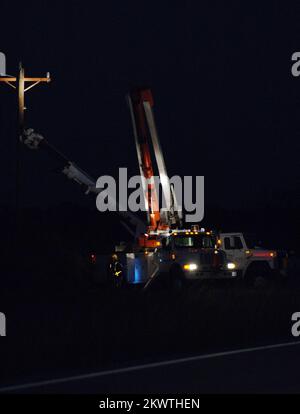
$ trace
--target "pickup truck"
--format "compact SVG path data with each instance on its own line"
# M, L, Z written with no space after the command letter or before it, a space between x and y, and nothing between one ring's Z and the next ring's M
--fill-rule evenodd
M288 258L286 252L281 252L274 250L264 249L254 242L252 238L243 233L237 232L233 232L229 233L220 233L218 242L219 246L226 254L229 261L235 264L238 278L243 280L248 283L257 287L265 285L272 281L283 281L287 279Z

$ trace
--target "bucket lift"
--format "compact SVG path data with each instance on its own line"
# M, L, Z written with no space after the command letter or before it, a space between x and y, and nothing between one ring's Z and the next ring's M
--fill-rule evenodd
M168 233L171 228L180 228L182 224L182 212L178 206L174 189L170 183L156 127L153 111L154 102L152 94L150 89L139 89L131 92L127 97L130 110L138 159L141 176L145 179L143 181L144 200L147 212L148 220L147 233L140 238L140 245L146 247L156 247L157 235L164 233ZM155 177L150 148L151 144L153 149L157 166L162 192L163 200L165 204L165 208L160 208L158 193L159 189L155 186Z

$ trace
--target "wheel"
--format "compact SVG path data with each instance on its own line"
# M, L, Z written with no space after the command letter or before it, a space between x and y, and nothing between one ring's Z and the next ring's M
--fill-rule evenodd
M269 266L267 263L261 262L263 263L254 263L250 265L248 270L247 271L245 278L247 285L253 287L257 289L263 289L270 285L271 283L271 271Z
M258 275L253 278L253 282L252 283L254 288L258 289L262 289L266 287L268 285L268 281L266 277L262 275Z

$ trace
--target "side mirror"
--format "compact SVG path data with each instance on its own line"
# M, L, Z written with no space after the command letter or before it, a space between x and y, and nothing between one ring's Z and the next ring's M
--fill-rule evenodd
M5 76L6 74L6 57L4 53L0 52L0 76Z

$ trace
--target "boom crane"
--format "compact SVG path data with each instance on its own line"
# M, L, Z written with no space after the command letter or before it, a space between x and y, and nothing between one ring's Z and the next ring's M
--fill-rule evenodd
M170 183L168 176L162 151L158 135L154 118L153 109L154 103L152 94L150 89L133 90L128 96L128 100L133 127L138 160L141 174L144 178L143 182L144 198L145 204L148 214L148 225L146 238L151 235L167 232L172 228L180 228L182 224L182 211L178 207L174 190ZM151 142L153 147L161 185L163 198L166 208L160 208L158 200L157 189L155 185L155 177L150 148ZM142 238L140 243L147 246L147 239Z
M135 141L141 176L146 180L143 180L145 204L148 214L148 231L155 231L163 226L162 219L160 212L157 191L154 180L154 173L150 150L148 132L147 120L145 114L145 110L144 103L148 103L152 104L152 97L150 91L133 91L128 97L128 99L133 125Z
M43 136L32 129L25 129L20 138L21 142L30 150L42 150L49 154L55 161L59 163L59 167L62 174L63 174L69 179L80 185L84 190L85 194L98 194L104 189L96 187L96 181L84 171L71 161L46 140ZM139 217L128 211L121 211L117 208L122 223L129 233L136 239L147 230L144 223Z
M216 250L214 237L211 232L205 232L205 228L199 231L198 225L194 225L190 230L182 228L182 212L177 203L174 189L169 180L154 118L153 109L154 104L152 94L148 88L134 91L128 95L128 100L133 126L136 147L140 171L143 181L144 199L148 214L147 227L139 217L128 211L122 211L117 207L122 223L130 233L139 242L127 246L122 244L116 247L116 251L120 252L120 259L124 265L127 283L144 283L146 289L158 275L165 275L167 282L170 286L182 286L189 280L197 279L201 277L237 277L232 262L228 268L223 251ZM23 96L25 79L21 69L19 82L22 86L19 103L19 129L18 140L30 150L43 150L58 162L61 173L81 186L86 194L99 194L104 189L97 187L96 181L48 142L43 136L32 129L24 128L24 113ZM107 254L91 255L93 266L97 265L99 273L105 275L107 271ZM151 145L153 150L160 180L164 204L160 207L157 184L151 153ZM0 76L3 81L10 84L13 79ZM49 81L49 77L43 79L37 79L36 82ZM3 70L0 63L0 75ZM36 80L30 77L31 83Z
M164 233L168 233L171 228L180 228L182 225L182 212L178 207L174 190L170 183L168 176L162 151L154 119L153 109L154 103L151 90L146 89L132 91L128 96L128 101L131 114L137 153L141 175L145 180L143 181L144 189L145 204L148 214L147 227L142 220L133 213L121 211L117 208L123 224L131 235L138 239L140 247L157 247L157 235ZM31 129L25 129L20 138L22 143L31 150L43 150L49 154L54 159L59 162L61 172L69 179L80 185L84 190L85 194L99 194L103 189L96 187L96 181L59 151L52 145L40 134ZM160 209L155 181L154 168L151 156L150 145L152 145L154 152L164 199L166 207Z

